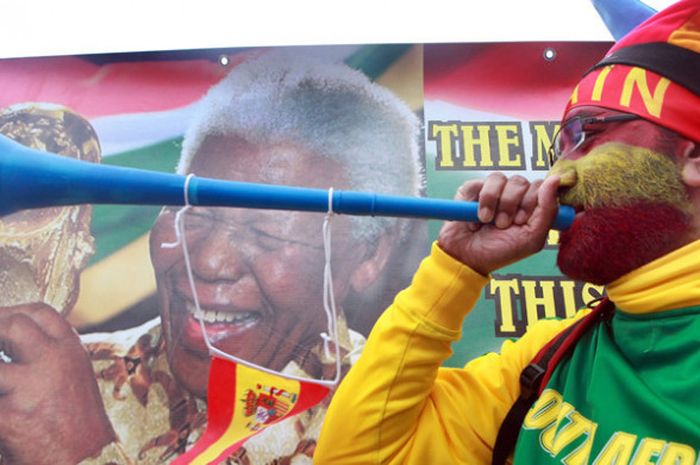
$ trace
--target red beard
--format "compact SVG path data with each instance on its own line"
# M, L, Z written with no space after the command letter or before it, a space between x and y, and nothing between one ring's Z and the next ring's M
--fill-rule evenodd
M587 210L577 218L570 229L561 233L557 264L562 272L573 279L600 285L608 284L633 270L662 256L678 247L689 230L690 224L688 215L672 205L648 202L622 207L603 207Z

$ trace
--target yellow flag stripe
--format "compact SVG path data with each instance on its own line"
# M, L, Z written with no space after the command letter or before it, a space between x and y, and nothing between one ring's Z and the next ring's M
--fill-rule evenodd
M68 319L75 327L79 328L101 323L113 317L151 295L155 292L156 284L155 278L149 255L148 234L145 234L105 259L89 267L82 272L80 279L80 292L78 300Z
M424 103L423 84L423 45L414 45L411 49L392 64L375 82L389 89L400 98L414 111L421 109Z
M246 425L249 421L237 407L242 404L238 401L244 398L249 389L257 391L256 386L260 385L273 386L278 389L282 389L289 393L296 393L298 401L300 386L299 382L252 369L244 365L237 364L236 375L235 399L236 405L233 410L233 416L224 434L192 461L190 465L206 465L217 458L228 448L234 444L254 434ZM289 411L293 409L296 402L290 402Z

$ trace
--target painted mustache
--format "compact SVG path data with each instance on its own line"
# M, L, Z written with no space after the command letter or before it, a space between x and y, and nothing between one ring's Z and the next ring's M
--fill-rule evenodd
M645 148L616 143L607 143L594 148L585 156L575 160L561 159L551 168L550 174L560 175L562 188L560 195L560 203L580 208L589 209L601 207L623 207L647 201L673 205L688 214L692 209L687 190L682 180L681 171L671 156L665 155Z

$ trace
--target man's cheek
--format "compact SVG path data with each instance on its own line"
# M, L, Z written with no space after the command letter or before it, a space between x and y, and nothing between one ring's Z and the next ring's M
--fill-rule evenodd
M175 236L172 232L172 227L168 228L156 223L151 232L149 245L150 249L151 261L156 274L164 272L175 264L183 255L183 251L181 245L171 246L168 244L174 244L177 240Z
M317 265L318 271L300 256L296 256L293 260L288 255L287 260L281 260L274 254L264 254L258 258L253 265L254 274L259 285L266 298L277 307L321 305L323 280L322 271L323 263L319 261Z
M605 151L599 151L572 163L577 173L577 185L562 199L566 202L589 207L621 207L642 202L655 202L673 205L683 210L687 209L689 204L686 190L681 180L680 170L669 157L642 148L608 144Z
M262 253L254 261L252 265L259 280L265 283L270 283L267 285L273 288L285 285L290 279L290 275L294 273L292 269L295 265L294 261L290 260L290 257L285 257L278 254L270 253Z
M562 272L573 279L602 285L606 284L670 251L681 243L690 226L688 216L667 203L641 203L620 208L602 208L589 211L575 221L570 229L561 233L559 252L557 262Z

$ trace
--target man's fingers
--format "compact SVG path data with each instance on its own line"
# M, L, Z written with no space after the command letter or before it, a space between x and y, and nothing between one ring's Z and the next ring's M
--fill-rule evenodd
M542 184L543 180L536 180L531 183L523 197L520 205L513 222L518 225L522 225L528 222L529 219L537 205L538 199L538 192Z
M496 227L503 229L507 228L513 223L516 213L519 209L525 194L530 186L530 182L522 176L513 176L507 180L500 197L495 218L495 223Z
M478 200L480 192L483 186L484 182L481 180L474 180L463 183L458 189L455 196L454 195L454 200L469 201L474 201Z
M556 214L557 208L556 192L559 184L559 178L551 175L546 181L539 181L530 182L522 176L515 176L508 178L501 173L492 173L486 179L479 181L475 180L464 183L457 191L455 200L479 201L478 218L481 223L493 223L500 229L508 228L511 224L522 225L526 224L535 225L541 225L545 223L550 226ZM476 222L472 231L478 229Z
M454 197L454 200L461 201L467 201L471 202L478 201L479 194L484 184L482 180L473 180L466 182L459 187ZM466 222L464 224L469 231L474 232L478 231L481 225L477 222Z
M501 195L507 183L507 178L501 173L491 173L485 180L482 188L479 194L479 202L478 217L480 222L485 223L489 223L493 221L496 213Z

